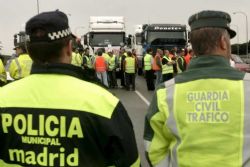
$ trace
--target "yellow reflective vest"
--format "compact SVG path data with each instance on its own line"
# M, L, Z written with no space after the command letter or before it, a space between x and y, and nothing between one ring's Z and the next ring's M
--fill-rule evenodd
M16 58L12 60L9 68L10 76L14 79L16 80L19 79L26 77L26 76L30 75L31 67L33 62L29 55L27 54L22 54L20 55Z
M110 56L109 63L108 61L109 66L108 70L111 71L115 69L116 67L116 57L114 54L111 58Z
M153 60L152 55L148 54L147 53L144 57L144 70L146 70L147 71L152 69L152 58Z
M127 73L131 73L129 74L134 73L135 73L135 62L136 62L134 57L126 57L125 60L126 65L125 66L125 72Z
M174 72L173 69L173 65L164 64L163 66L162 64L162 74L174 73L172 72ZM172 62L171 58L166 56L163 56L163 59L165 59L169 62Z
M72 55L71 64L76 66L81 67L82 65L82 60L83 62L82 57L79 53L73 52L72 51Z
M6 81L6 75L5 68L1 59L0 60L0 81L3 83L7 82Z

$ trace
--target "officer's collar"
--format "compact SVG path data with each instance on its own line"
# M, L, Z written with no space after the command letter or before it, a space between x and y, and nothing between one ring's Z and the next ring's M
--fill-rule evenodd
M31 71L31 74L60 74L67 75L75 77L82 79L83 79L83 69L79 67L69 64L64 64L60 63L56 64L47 64L41 65L35 64L33 63Z
M198 56L194 58L191 59L188 69L191 70L189 69L204 68L208 68L212 67L210 68L217 67L230 67L230 63L228 59L222 56L218 55L201 55L203 56Z

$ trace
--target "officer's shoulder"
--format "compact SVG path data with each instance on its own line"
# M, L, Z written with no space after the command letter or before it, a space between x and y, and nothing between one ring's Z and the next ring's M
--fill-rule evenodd
M92 97L103 99L105 101L106 99L108 103L109 102L112 101L116 103L119 101L114 95L102 87L96 84L90 82L84 81L81 80L79 83L79 89L80 87L82 88L78 90L81 90L86 93L89 93L87 94L94 96Z

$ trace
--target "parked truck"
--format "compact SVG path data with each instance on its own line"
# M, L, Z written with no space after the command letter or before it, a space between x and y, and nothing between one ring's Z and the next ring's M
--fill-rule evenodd
M171 50L173 47L182 48L186 47L188 39L187 34L186 25L176 24L148 24L150 25L144 24L143 26L142 37L142 41L144 52L145 52L147 48L152 48L155 52L157 48Z
M105 48L105 50L111 49L116 53L114 54L119 54L120 47L125 45L125 24L124 17L119 16L115 17L111 16L91 16L89 22L89 29L88 33L84 35L84 45L90 46L94 51L95 52L100 48Z

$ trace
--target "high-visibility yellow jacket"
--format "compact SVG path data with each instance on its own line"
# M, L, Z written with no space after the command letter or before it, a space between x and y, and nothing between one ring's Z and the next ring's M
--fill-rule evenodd
M103 53L102 55L105 59L106 62L109 62L110 58L110 57L107 53Z
M5 68L1 59L0 60L0 82L5 83L6 83L6 75Z
M16 80L19 79L23 78L29 75L30 75L31 68L32 64L32 60L28 54L22 54L20 55L16 58L12 60L9 68L10 76L14 79Z
M153 59L152 55L148 54L147 53L144 57L144 70L146 70L147 71L152 69L152 64L153 66L152 61L153 63Z
M83 76L81 68L68 64L55 65L51 64L43 66L34 65L32 70L34 73L27 77L18 81L11 83L0 89L0 167L41 166L62 166L93 167L118 166L126 166L139 167L140 163L135 138L131 121L125 109L119 100L106 90L94 84L81 80Z
M108 70L111 71L115 70L117 65L116 64L116 55L112 55L114 56L110 57L108 64L109 65Z
M166 74L173 73L174 72L173 67L173 65L163 64L162 67L162 74ZM168 62L172 62L172 59L169 57L164 55L163 58L164 59Z
M72 55L71 64L76 66L81 67L82 65L82 61L83 63L82 57L79 53L73 52L72 51Z
M250 125L250 75L245 73L240 72L230 67L229 60L221 56L204 55L193 59L187 71L178 75L173 79L162 84L157 90L150 105L145 121L145 129L144 134L145 144L149 161L153 166L178 167L245 167L250 166Z
M131 74L135 73L136 61L134 57L129 57L129 56L125 58L125 72Z

